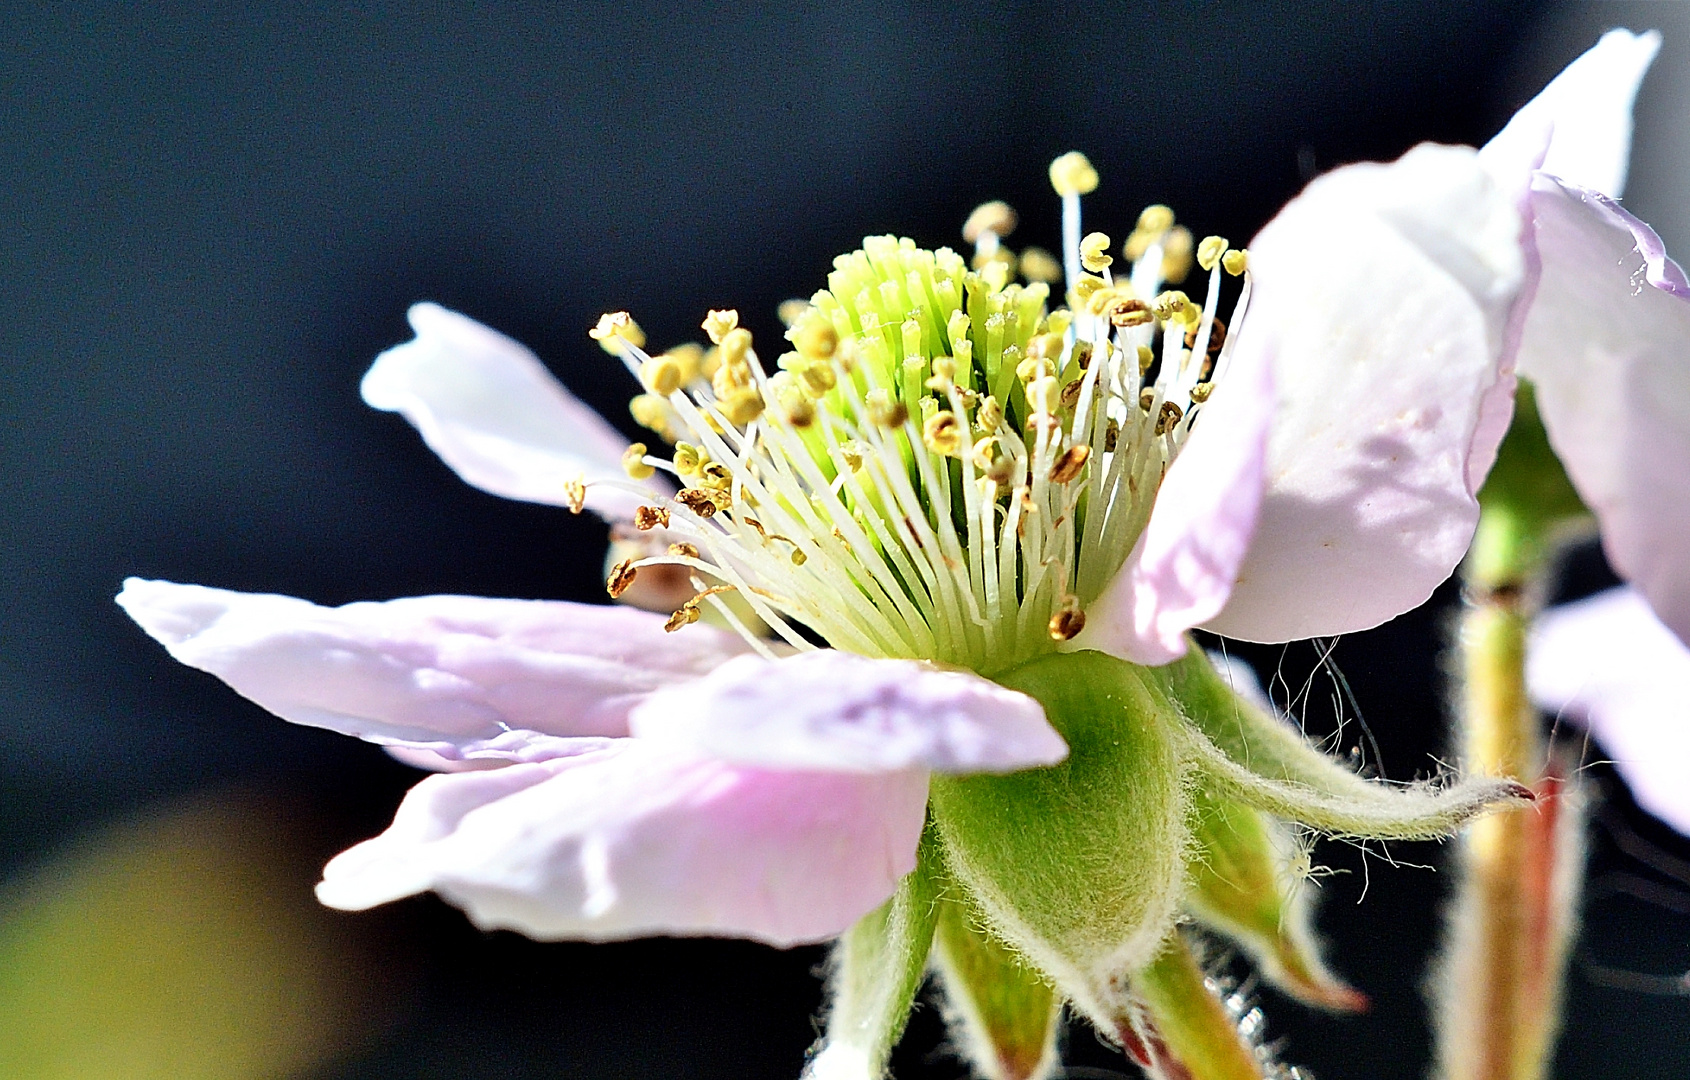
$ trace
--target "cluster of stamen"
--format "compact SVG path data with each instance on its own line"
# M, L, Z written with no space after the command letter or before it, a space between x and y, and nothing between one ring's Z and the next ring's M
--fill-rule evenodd
M789 347L768 371L734 311L712 311L702 325L713 347L685 346L652 356L637 325L623 312L606 316L592 334L627 363L646 390L630 404L636 420L673 447L667 459L636 443L623 461L631 482L668 472L680 490L641 509L631 524L649 540L645 555L617 563L607 584L613 596L627 590L642 566L686 566L698 591L669 620L671 631L695 622L707 605L765 652L770 634L799 650L825 643L865 655L927 658L991 673L1057 647L1084 629L1085 610L1124 563L1148 518L1158 486L1227 363L1226 329L1215 316L1223 271L1244 275L1245 256L1214 236L1196 246L1196 261L1211 275L1204 305L1162 287L1189 269L1194 245L1164 206L1147 208L1124 248L1131 273L1115 278L1106 235L1079 235L1079 196L1095 187L1096 174L1080 155L1066 155L1051 166L1053 183L1063 197L1067 306L1048 310L1056 258L1030 247L1017 256L1002 244L1016 218L1002 202L983 205L964 227L974 258L884 235L837 259L825 290L782 307Z

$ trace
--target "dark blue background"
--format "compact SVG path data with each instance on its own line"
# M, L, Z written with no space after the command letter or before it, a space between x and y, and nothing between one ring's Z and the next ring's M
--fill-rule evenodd
M1546 37L1549 13L1524 3L1043 5L803 4L727 13L628 1L467 9L373 5L11 7L0 47L0 506L0 871L26 868L90 827L170 798L234 783L283 794L309 829L297 887L308 891L319 857L379 829L413 775L368 746L279 722L206 677L174 664L109 602L126 574L300 595L324 603L432 592L600 599L603 527L556 510L500 501L459 483L400 420L361 405L356 382L376 352L407 337L405 306L435 298L529 343L574 389L626 429L631 380L584 336L601 310L631 308L659 344L693 337L707 307L733 306L766 338L779 300L818 288L833 256L874 231L948 244L975 203L1003 196L1023 213L1015 243L1056 244L1056 210L1044 167L1061 150L1084 149L1105 178L1087 207L1093 226L1123 236L1144 203L1168 201L1196 231L1245 239L1317 169L1396 154L1422 139L1482 143L1549 72L1595 39ZM483 935L433 899L348 920L421 972L394 1027L327 1077L795 1076L818 1002L815 949L783 954L744 943L655 941L589 948ZM1326 1020L1268 996L1270 1032L1288 1036L1287 1057L1327 1077L1420 1077L1428 1056L1419 987L1442 881L1370 860L1371 890L1356 852L1328 846L1323 858L1350 871L1323 886L1338 965L1376 999L1372 1016ZM1393 778L1424 772L1444 743L1439 653L1452 597L1338 650ZM1601 988L1575 975L1564 1074L1675 1078L1690 1072L1684 1003ZM1591 922L1627 964L1682 970L1684 925L1657 907L1607 904ZM928 1010L899 1061L903 1076L959 1076ZM1128 1071L1082 1031L1073 1057ZM1311 663L1306 648L1283 659L1293 684ZM1408 862L1438 861L1437 849L1406 848Z

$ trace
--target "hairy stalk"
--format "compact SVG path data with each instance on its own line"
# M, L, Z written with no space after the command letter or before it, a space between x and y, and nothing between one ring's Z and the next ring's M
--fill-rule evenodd
M1461 684L1458 730L1466 767L1474 772L1513 777L1531 786L1540 798L1530 806L1506 809L1471 824L1463 837L1460 881L1450 914L1444 952L1435 981L1438 1067L1441 1080L1539 1080L1547 1076L1560 1020L1562 986L1583 869L1584 801L1565 772L1550 762L1538 719L1528 699L1524 675L1527 634L1549 546L1537 520L1524 518L1500 498L1486 505L1465 574L1468 595L1456 643Z

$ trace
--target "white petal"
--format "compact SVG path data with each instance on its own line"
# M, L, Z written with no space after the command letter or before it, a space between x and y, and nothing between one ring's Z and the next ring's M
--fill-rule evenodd
M1239 364L1263 354L1272 364L1279 405L1268 447L1267 490L1254 540L1227 608L1208 628L1240 639L1274 641L1336 634L1373 626L1422 603L1462 559L1477 522L1476 484L1504 426L1485 422L1480 401L1509 375L1501 366L1507 320L1523 276L1519 214L1470 149L1422 145L1392 164L1347 166L1312 182L1251 244L1253 299L1238 336Z
M1530 197L1541 273L1522 339L1518 368L1536 384L1539 406L1551 441L1581 497L1597 516L1610 562L1619 574L1643 593L1662 620L1684 640L1690 641L1690 284L1648 227L1599 194L1574 189L1540 173Z
M685 635L664 634L661 616L620 607L554 602L436 596L324 608L290 597L130 579L117 602L179 661L217 675L240 693L291 722L326 728L384 744L406 745L452 758L510 754L498 741L508 728L562 736L625 734L629 708L657 687L695 678L748 648L739 637L707 626L690 627Z
M630 713L633 734L741 764L773 768L860 772L892 771L916 767L954 773L1003 772L1059 762L1068 751L1035 700L967 672L941 670L913 660L870 659L833 650L819 650L773 661L747 656L723 665L699 682L655 692Z
M1629 589L1616 589L1546 612L1538 619L1529 642L1527 680L1534 702L1544 709L1561 712L1588 725L1629 785L1639 804L1686 835L1690 835L1690 682L1690 650L1653 616L1646 601Z
M1616 197L1622 195L1630 157L1633 101L1643 77L1660 47L1661 35L1654 31L1638 35L1618 29L1605 33L1598 43L1568 66L1513 118L1481 151L1481 158L1506 188L1521 186L1537 167L1571 183Z
M620 462L628 441L559 383L526 347L462 315L430 303L418 303L407 314L417 338L380 354L360 387L365 401L374 408L402 413L419 431L428 445L466 482L498 496L553 505L568 505L567 486L583 479L588 482L586 507L611 520L629 520L638 506L651 501L634 492Z
M877 774L770 772L736 766L636 739L588 746L546 762L430 777L410 792L387 832L340 855L327 865L317 895L330 906L357 910L431 888L461 908L481 927L514 929L539 939L617 939L658 934L743 936L782 946L831 938L884 901L913 866L925 814L926 774L918 770Z
M1124 567L1087 611L1086 628L1073 644L1108 652L1140 664L1160 665L1184 655L1187 630L1216 616L1227 603L1257 524L1263 489L1267 439L1275 408L1271 366L1258 355L1242 366L1235 363L1195 420L1190 438L1160 484L1150 520Z

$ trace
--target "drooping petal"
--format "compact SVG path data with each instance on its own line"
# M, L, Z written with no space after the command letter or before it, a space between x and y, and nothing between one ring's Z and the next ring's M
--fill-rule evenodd
M1123 569L1088 610L1086 628L1074 644L1106 651L1141 664L1162 664L1185 654L1187 630L1217 616L1226 604L1254 533L1263 492L1268 430L1275 408L1272 368L1260 355L1233 366L1196 418L1189 440L1161 483L1149 522Z
M1530 198L1541 269L1536 298L1525 323L1518 367L1536 384L1538 404L1550 441L1579 494L1600 522L1605 552L1617 573L1641 591L1661 618L1682 640L1690 641L1690 444L1690 284L1651 229L1605 197L1538 175Z
M424 597L323 608L295 598L130 578L117 602L179 661L216 675L250 699L291 722L326 728L382 744L411 746L453 759L499 753L496 740L510 728L560 736L625 735L629 708L658 686L695 678L748 648L738 636L700 624L684 635L664 634L662 617L622 607L451 596Z
M1629 786L1640 806L1690 836L1690 693L1690 650L1655 618L1646 601L1633 590L1619 588L1545 612L1535 623L1528 646L1527 683L1535 704L1585 723Z
M1568 66L1513 118L1480 152L1481 159L1505 186L1523 185L1533 170L1539 168L1570 183L1618 198L1622 194L1629 163L1632 129L1632 105L1639 86L1661 43L1660 33L1652 31L1640 35L1616 28L1603 35L1599 42Z
M1006 772L1059 762L1068 750L1033 699L967 672L943 670L912 660L870 659L834 650L819 650L773 661L747 655L723 665L699 681L657 691L633 709L629 717L632 734L748 766L851 772L895 771L914 767L951 773Z
M1254 539L1226 609L1208 628L1247 640L1278 641L1348 632L1376 625L1423 602L1463 558L1479 513L1469 461L1493 456L1502 427L1481 422L1480 400L1506 374L1501 363L1506 322L1523 277L1519 214L1470 149L1422 144L1391 165L1351 165L1316 180L1252 242L1253 301L1237 339L1237 362L1271 361L1278 405L1268 444L1267 486Z
M550 761L426 778L408 794L388 831L343 853L327 864L317 895L325 904L355 911L432 888L485 928L510 928L539 939L618 939L658 934L743 936L782 946L831 938L886 900L913 866L925 814L926 774L918 770L877 774L775 772L744 768L638 739L590 741Z
M646 499L633 490L620 462L628 441L586 405L569 393L526 347L462 315L431 303L418 303L407 314L417 338L381 353L361 383L363 399L374 408L401 413L416 427L428 445L466 482L498 496L553 505L570 505L569 485L586 480L586 507L611 520L627 520Z

